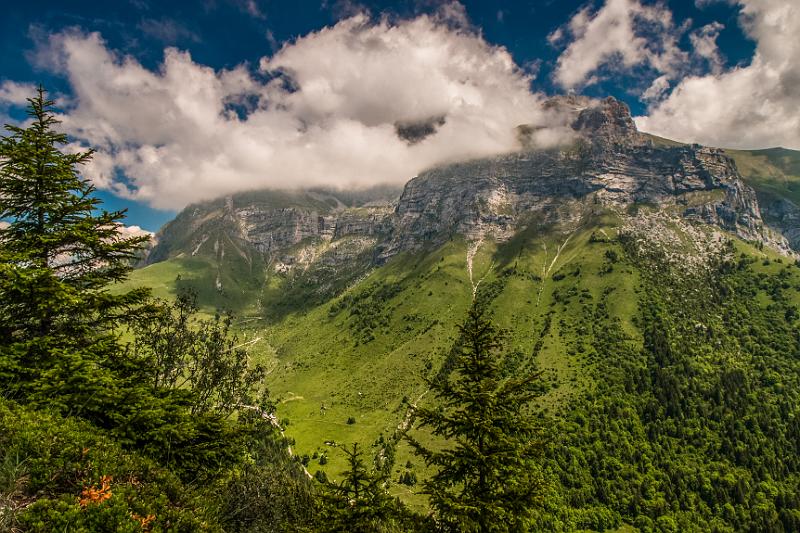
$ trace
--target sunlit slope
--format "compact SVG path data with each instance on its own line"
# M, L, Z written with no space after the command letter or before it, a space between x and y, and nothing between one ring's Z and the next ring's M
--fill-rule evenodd
M622 252L614 250L615 227L595 224L578 229L534 228L501 246L485 241L475 251L475 245L458 239L422 256L402 256L379 269L340 296L305 314L290 315L283 321L248 333L252 339L261 337L252 346L271 370L268 380L272 395L280 400L278 416L289 419L287 433L297 440L296 449L300 455L330 451L325 442L375 444L382 434L388 440L405 417L410 403L431 401L424 381L442 371L473 295L490 306L498 324L507 330L507 348L520 369L537 367L544 371L549 390L541 400L545 412L555 414L574 396L592 388L591 368L594 355L590 345L577 341L572 332L581 325L585 304L604 298L612 311L630 330L636 306L636 274L631 267L615 263ZM337 453L329 453L330 462L324 468L335 473L341 465ZM398 463L406 464L406 450L401 447ZM312 464L310 471L324 467Z
M552 385L543 402L553 412L573 394L592 384L584 368L592 363L589 347L573 342L568 332L579 319L583 304L604 296L611 299L613 312L629 327L636 308L634 288L637 278L632 268L611 263L605 251L615 249L616 226L597 219L578 228L532 227L500 246L488 240L476 245L457 237L440 248L420 254L404 254L378 268L333 299L311 309L288 313L281 320L259 320L258 300L268 309L278 294L270 288L265 299L252 276L252 294L246 295L248 304L239 307L237 324L254 357L270 367L268 382L273 397L280 399L279 416L290 420L287 433L296 439L299 454L324 450L326 441L372 443L383 433L392 432L405 416L408 405L426 392L425 380L439 372L458 334L457 328L474 296L489 304L499 325L508 330L508 349L523 363L537 362ZM213 296L213 266L201 258L176 258L136 270L126 285L150 285L158 296L173 296L179 286L210 287L206 302L216 297L222 309L227 302L221 295ZM250 273L245 268L242 275L230 274L240 285ZM355 424L346 424L349 417L355 418Z
M427 509L418 487L396 483L408 472L423 480L429 473L398 436L408 424L409 404L435 405L435 398L427 392L426 380L448 372L448 357L458 334L457 327L474 297L489 307L496 322L507 330L506 371L542 370L546 388L536 408L548 423L550 445L545 463L553 483L552 512L542 516L541 530L599 529L637 523L641 530L690 530L728 512L720 531L737 530L736 524L794 522L788 495L796 493L796 442L800 441L796 391L800 389L797 328L800 299L800 270L794 261L703 224L691 223L651 207L639 206L635 212L589 216L572 226L530 226L505 243L451 240L437 249L398 256L321 304L269 313L277 292L257 293L270 321L253 306L236 323L251 356L269 367L267 382L294 450L312 474L320 470L335 478L345 465L336 445L360 441L374 458L393 458L391 491L420 511ZM159 268L135 272L138 279L168 289L170 279L181 266L170 260ZM415 436L432 445L440 444L415 431Z
M738 168L748 184L755 188L759 196L759 200L777 197L787 199L800 206L800 151L791 150L782 148L772 148L760 150L725 150L725 152L735 160Z

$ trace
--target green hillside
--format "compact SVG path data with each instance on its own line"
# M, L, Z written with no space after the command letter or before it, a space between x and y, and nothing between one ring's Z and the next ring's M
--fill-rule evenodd
M776 255L738 241L721 251L698 254L692 240L702 239L679 225L671 229L679 238L666 245L639 244L634 232L615 216L585 219L577 228L533 226L505 244L483 243L472 260L472 280L467 265L468 243L456 238L436 250L397 257L337 296L310 309L301 305L278 320L261 321L254 306L238 323L253 356L269 366L268 384L295 451L311 473L321 470L334 477L345 465L337 444L361 442L377 457L393 457L391 492L422 512L427 506L415 487L397 482L408 471L423 479L427 472L399 436L408 425L409 405L430 402L425 381L447 370L448 355L473 295L491 308L496 322L506 329L509 372L528 367L543 370L547 386L538 404L552 439L547 463L552 485L551 508L539 524L546 530L601 529L632 524L644 531L688 531L700 524L732 531L749 524L797 523L799 479L788 462L779 470L764 461L797 453L796 396L800 383L796 326L800 268ZM157 266L170 278L179 266L172 260L136 272L130 282L168 286L167 280L158 280ZM265 299L267 315L274 299Z
M418 482L431 474L402 437L407 431L430 447L444 445L414 427L413 406L436 407L427 382L449 374L460 325L473 301L485 307L505 333L505 367L509 375L532 370L542 371L543 387L534 407L549 436L544 466L550 485L536 527L546 531L599 530L678 531L787 531L800 528L799 424L800 338L797 333L800 298L800 266L770 249L680 217L685 205L631 205L624 212L596 207L581 208L582 218L557 225L533 220L507 242L469 241L455 234L443 244L394 256L384 264L375 263L372 248L350 254L346 264L317 260L280 270L273 265L284 256L301 257L309 248L320 257L357 242L358 236L340 238L334 247L319 237L307 237L273 255L263 255L239 237L230 209L255 205L323 214L365 201L320 195L250 193L188 209L162 232L168 246L156 248L166 259L135 271L122 289L145 285L167 299L186 287L196 290L207 313L229 308L237 314L236 327L252 359L267 366L266 381L293 453L309 474L334 479L347 465L339 446L358 442L391 478L390 492L420 514L429 512ZM800 188L800 152L777 150L727 151L764 206L778 198L796 202ZM688 200L703 205L722 196L721 191L699 191ZM679 144L650 135L655 146L672 147Z

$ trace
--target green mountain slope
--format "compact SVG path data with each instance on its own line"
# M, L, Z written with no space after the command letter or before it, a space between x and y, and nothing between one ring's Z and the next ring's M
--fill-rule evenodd
M800 247L800 152L781 148L774 148L762 150L725 150L735 160L745 180L756 192L761 209L762 216L765 221L784 235L792 246L796 248Z
M772 197L785 198L800 206L800 151L791 150L782 148L772 148L760 150L725 150L729 155L734 158L741 173L763 198Z
M434 405L426 381L447 375L459 325L474 300L487 307L506 334L505 366L510 374L529 368L543 371L543 391L535 407L550 437L544 467L551 484L537 526L542 531L605 530L623 527L644 531L800 531L800 334L800 269L786 241L797 250L800 237L798 153L786 150L726 151L685 145L636 132L625 108L608 99L581 116L583 141L567 149L516 154L432 170L411 181L395 204L387 193L347 200L330 192L240 196L192 207L165 229L150 261L164 259L136 271L127 285L147 284L166 296L188 286L199 290L206 309L231 308L238 312L237 325L253 359L268 366L267 381L294 453L310 472L335 477L345 465L338 445L359 442L392 477L391 492L420 512L428 509L425 499L408 480L430 474L401 439L406 430L430 446L442 445L413 427L413 405Z
M657 210L643 206L636 223L611 215L588 217L571 226L533 226L506 243L484 242L472 256L473 244L456 237L436 250L397 257L339 295L313 308L267 322L243 318L239 323L254 356L270 366L269 385L297 455L307 458L307 469L335 476L344 466L335 444L361 442L377 457L393 457L392 478L396 481L408 471L423 479L427 472L397 435L408 426L409 405L427 402L425 379L447 371L447 356L456 336L456 328L475 294L492 309L496 321L508 331L508 371L529 366L544 370L547 388L538 407L549 424L552 440L547 463L552 482L551 511L541 518L542 530L602 529L631 523L643 531L690 531L709 526L732 531L752 526L783 527L797 523L798 466L787 458L798 452L797 396L800 367L796 329L800 294L800 270L790 261L736 239L719 241L719 233L701 225L672 221L661 224ZM396 482L391 491L421 511L426 501L413 488ZM658 241L642 238L655 230L666 237Z

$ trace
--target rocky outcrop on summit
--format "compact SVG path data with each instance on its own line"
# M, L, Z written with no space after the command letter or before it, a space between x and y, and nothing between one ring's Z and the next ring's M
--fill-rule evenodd
M150 262L184 255L214 257L243 257L251 267L261 261L275 272L308 272L311 276L315 269L361 272L402 252L438 246L456 234L476 243L486 238L503 241L533 224L579 224L586 216L613 211L628 219L631 205L648 206L670 216L703 223L789 251L787 239L765 227L754 191L743 182L734 162L719 149L669 142L638 132L627 106L611 97L601 101L575 96L559 96L547 102L544 110L571 132L570 144L545 150L532 147L535 129L525 125L517 129L522 148L518 152L430 169L408 182L398 200L389 200L397 191L336 192L324 191L255 191L189 207L161 231L158 244L149 257ZM793 205L769 205L772 218L794 224L800 216ZM800 244L800 233L792 242Z
M600 104L587 100L585 105L574 110L579 111L571 126L574 130L584 137L603 144L632 144L642 142L642 139L638 132L627 105L609 96Z
M682 216L716 225L748 239L768 240L781 248L786 244L764 228L754 192L742 182L733 161L719 150L698 146L661 146L638 132L626 105L612 98L597 103L584 98L563 97L550 104L568 114L577 139L569 147L540 151L531 150L433 169L414 178L406 186L395 211L391 236L378 252L382 261L400 252L440 244L457 233L473 240L489 237L504 241L531 223L552 223L576 221L588 213L610 208L622 212L632 204L648 204L671 210Z

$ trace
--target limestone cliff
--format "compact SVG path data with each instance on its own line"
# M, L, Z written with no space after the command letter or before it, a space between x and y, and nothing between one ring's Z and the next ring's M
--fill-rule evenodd
M546 109L573 131L569 145L543 150L530 146L532 127L519 127L520 151L431 169L410 180L401 192L389 189L347 194L333 191L261 191L241 194L189 207L159 233L159 243L147 258L151 262L188 255L214 256L220 265L225 253L239 257L252 267L257 257L269 272L303 274L320 285L327 276L357 276L396 255L438 245L457 235L470 241L505 240L533 224L576 224L594 214L614 212L625 221L636 217L634 206L645 206L682 221L701 224L790 252L788 240L764 225L755 192L743 182L734 161L719 149L665 142L638 132L626 105L612 98L600 101L570 96L552 98Z
M597 102L582 98L557 98L550 104L569 114L576 139L570 146L548 150L527 150L493 158L446 166L422 173L407 184L399 200L391 225L392 233L380 250L379 257L384 260L400 252L442 242L457 233L473 240L488 237L503 241L531 223L551 223L576 221L588 213L609 209L625 214L627 208L634 204L650 205L686 218L712 224L749 240L762 240L783 250L788 249L785 240L764 226L754 191L742 181L733 161L720 150L696 145L661 146L638 132L626 105L612 98Z

